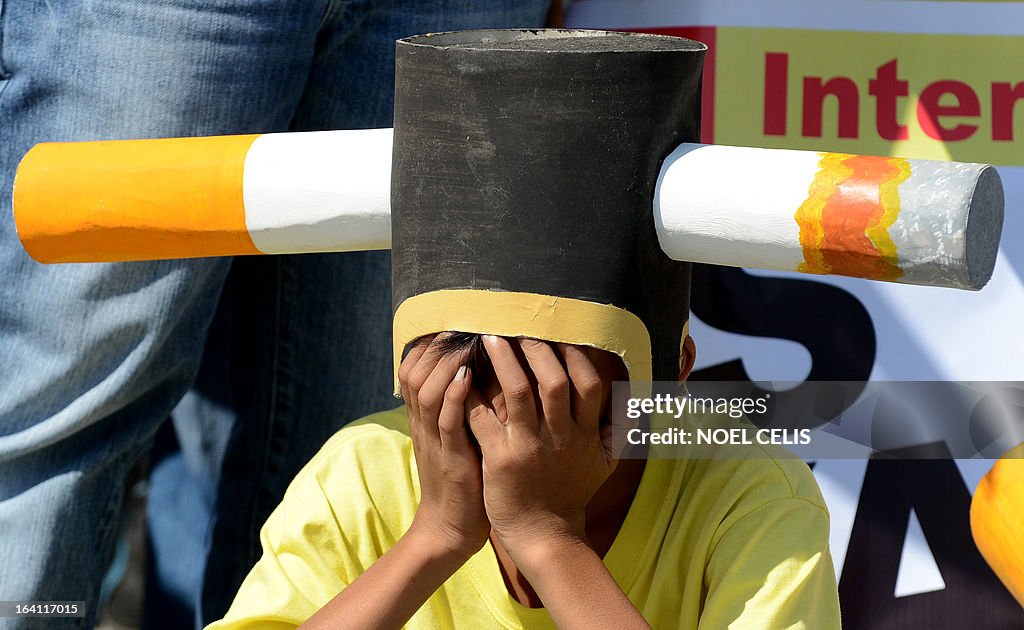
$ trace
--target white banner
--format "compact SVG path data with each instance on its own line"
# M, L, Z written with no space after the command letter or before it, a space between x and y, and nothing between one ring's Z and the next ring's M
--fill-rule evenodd
M997 164L1006 188L1006 212L1001 246L991 283L977 293L830 277L706 267L695 269L692 332L698 346L697 375L716 380L747 378L754 381L851 380L915 380L996 381L1024 379L1024 283L1024 2L976 2L864 0L578 0L569 6L566 26L646 31L692 37L710 45L704 76L703 141L724 144L820 150ZM832 544L846 628L1007 628L1024 626L1024 613L984 563L972 542L968 514L971 493L992 464L991 460L864 460L813 461L813 468L832 514Z

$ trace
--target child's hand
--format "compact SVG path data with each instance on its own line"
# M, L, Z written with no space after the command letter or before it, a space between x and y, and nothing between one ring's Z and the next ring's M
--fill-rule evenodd
M483 340L500 387L500 394L488 392L489 403L475 387L469 392L466 407L471 428L482 450L484 501L492 529L514 560L535 545L544 546L555 540L585 542L585 514L587 504L616 466L602 442L600 427L603 387L599 373L583 349L559 344L558 350L565 362L565 369L552 346L544 342L528 339L508 340L488 335ZM517 344L528 365L522 365L512 344Z
M481 548L488 536L490 527L484 508L482 493L481 463L477 450L471 442L465 419L465 401L472 383L472 376L459 355L441 356L435 341L441 341L441 335L420 339L400 366L399 377L408 412L410 427L421 490L421 500L410 532L440 544L444 552L468 557Z

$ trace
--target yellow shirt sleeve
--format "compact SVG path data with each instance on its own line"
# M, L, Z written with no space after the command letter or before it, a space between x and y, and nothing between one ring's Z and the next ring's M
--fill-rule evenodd
M800 497L788 497L770 500L732 522L712 551L706 568L704 581L707 594L699 625L700 630L761 628L815 630L831 630L841 627L835 573L829 549L829 517L823 506Z
M274 629L295 628L303 623L367 569L404 533L414 514L417 501L409 439L398 428L405 414L392 411L369 417L360 427L354 423L334 436L292 482L284 497L261 530L262 557L244 580L225 618L208 626L206 630Z
M345 586L351 580L333 552L337 545L337 530L314 516L332 513L321 492L319 497L311 477L297 479L302 485L293 484L285 501L276 508L263 527L260 535L263 554L243 583L226 617L208 626L206 630L236 630L245 628L274 629L295 628L303 623Z

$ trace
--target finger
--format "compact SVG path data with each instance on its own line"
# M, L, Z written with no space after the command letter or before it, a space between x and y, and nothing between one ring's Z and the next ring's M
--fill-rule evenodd
M438 356L434 368L416 395L420 422L423 426L423 430L428 432L434 437L439 438L439 423L447 390L454 380L457 373L462 366L462 357L453 355Z
M398 374L402 398L405 402L410 410L414 410L414 405L409 405L411 398L411 394L408 385L409 379L414 368L436 335L427 335L414 341L413 345L400 365Z
M465 416L471 432L476 439L482 451L486 451L497 447L504 438L504 427L485 400L476 386L470 383L465 404Z
M404 384L408 379L412 370L420 358L437 335L432 334L424 336L414 340L412 346L401 363L399 368L398 375L404 389Z
M572 421L570 399L569 379L559 358L548 343L533 339L519 339L518 342L536 381L545 423L555 432L564 432Z
M472 381L471 369L464 365L459 367L444 393L444 397L440 415L438 421L438 428L442 453L448 454L464 460L467 454L475 455L470 442L466 420L466 413L465 402L468 395Z
M492 365L496 377L501 387L510 425L524 426L535 430L538 426L537 412L531 384L510 342L504 338L491 335L484 335L484 346Z
M418 420L419 414L415 398L409 387L409 379L413 370L436 335L429 335L416 339L400 365L398 374L402 397L407 413L409 424L410 436L414 438L414 447L419 448L422 439L419 433L421 424Z
M558 344L558 349L565 361L566 369L569 378L571 394L572 415L578 424L585 429L592 430L600 425L600 414L603 397L603 384L600 374L585 350L577 346L566 344Z
M434 335L424 345L422 350L418 355L414 364L411 364L407 371L407 376L403 380L400 368L400 379L403 384L403 393L407 405L412 412L418 416L419 410L419 392L432 372L441 356L438 347L441 335Z

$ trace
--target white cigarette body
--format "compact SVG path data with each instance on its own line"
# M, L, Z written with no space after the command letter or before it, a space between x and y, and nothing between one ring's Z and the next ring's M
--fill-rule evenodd
M1003 191L997 171L989 165L741 147L682 144L665 159L655 194L654 212L660 243L670 257L679 260L762 269L826 273L926 285L980 289L991 276L999 241L1003 212Z

